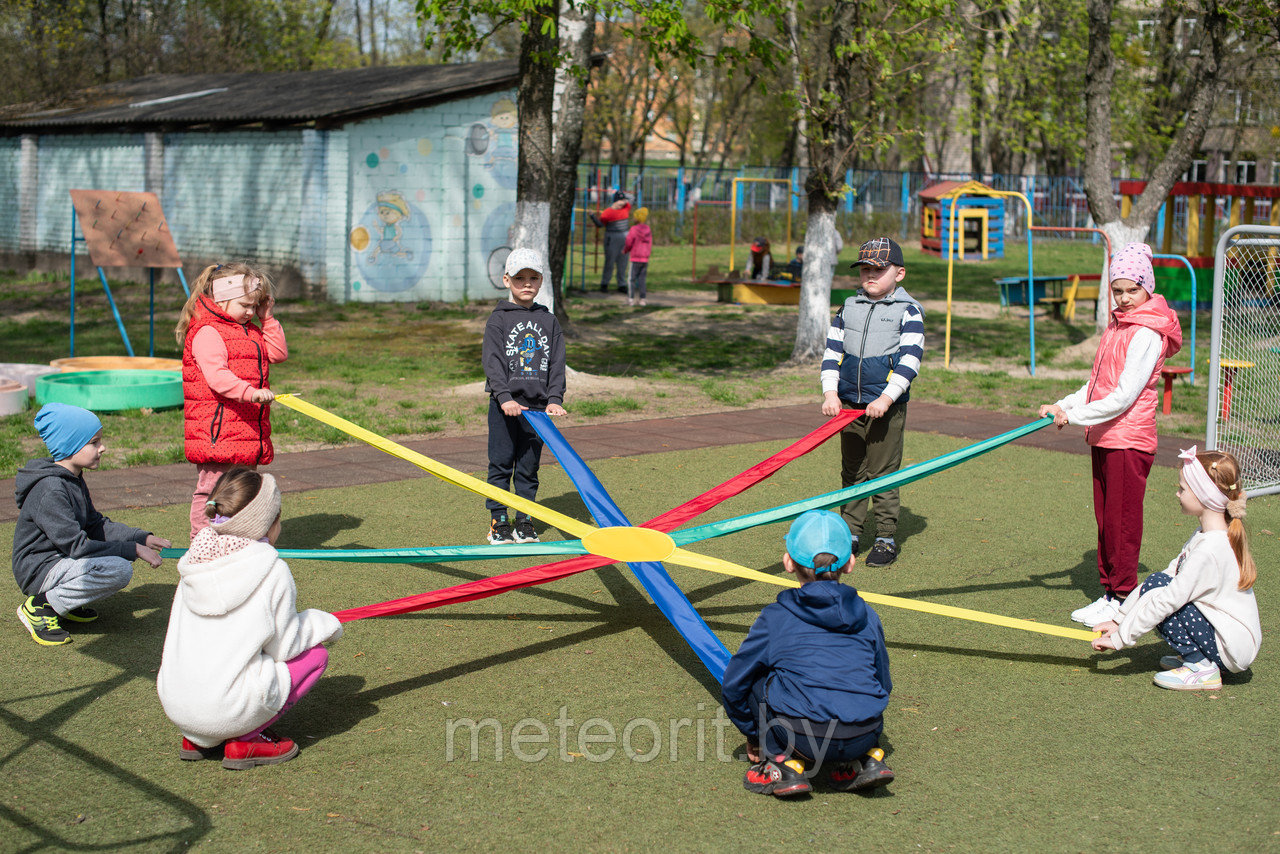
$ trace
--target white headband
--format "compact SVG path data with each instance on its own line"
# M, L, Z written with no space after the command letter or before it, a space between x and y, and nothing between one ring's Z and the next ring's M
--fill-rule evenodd
M1197 447L1193 446L1182 451L1178 457L1186 461L1182 469L1185 479L1193 494L1206 509L1217 512L1225 512L1229 499L1218 487L1197 457Z
M235 299L252 292L260 286L261 280L255 277L249 279L248 285L246 287L244 274L236 274L213 279L211 286L211 297L216 302L224 302Z

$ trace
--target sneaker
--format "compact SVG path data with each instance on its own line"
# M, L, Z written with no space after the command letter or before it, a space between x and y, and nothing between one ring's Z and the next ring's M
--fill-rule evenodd
M865 560L865 566L878 567L889 566L895 562L898 555L898 548L895 543L877 540L869 551Z
M495 545L500 545L511 544L516 541L510 524L505 514L491 519L491 526L487 538L489 543Z
M833 787L842 791L850 791L873 788L886 785L894 780L895 775L891 768L883 761L884 751L878 747L873 749L860 760L853 760L839 764L831 771L830 780Z
M244 770L259 765L279 764L294 758L300 751L293 740L265 731L251 739L243 740L229 740L224 743L224 755L222 767L232 770Z
M1116 619L1119 615L1120 600L1110 598L1106 594L1093 602L1072 612L1070 616L1071 620L1092 627L1108 621Z
M539 537L534 527L532 518L527 516L517 516L514 531L514 539L516 543L539 542Z
M636 304L635 303L634 299L630 298L629 297L627 302L628 306L633 306Z
M744 788L749 791L761 794L772 794L778 797L787 797L804 794L811 791L811 786L806 777L804 765L798 758L787 759L783 756L778 756L771 760L765 760L750 767L744 778Z
M69 611L61 616L61 619L70 620L74 622L85 623L92 622L98 618L98 613L93 609L86 606L80 606Z
M70 634L59 625L59 614L47 603L37 607L34 603L34 597L29 597L17 610L17 616L26 627L37 644L49 646L62 645L71 642Z
M646 300L642 298L638 301L639 306L644 307L647 305Z
M1165 655L1160 658L1159 663L1162 670L1173 670L1183 666L1184 662L1180 655Z
M223 744L212 747L202 747L183 737L181 741L181 746L179 752L179 759L186 761L195 761L207 759L221 759L223 755Z
M1163 688L1182 691L1193 690L1219 690L1223 687L1219 668L1211 661L1207 660L1199 663L1186 663L1174 669L1155 674L1153 680L1154 684Z

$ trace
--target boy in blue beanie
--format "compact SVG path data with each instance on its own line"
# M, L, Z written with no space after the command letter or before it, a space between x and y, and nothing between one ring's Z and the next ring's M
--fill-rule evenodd
M730 719L748 739L748 755L753 764L744 777L744 787L753 792L785 797L811 792L809 778L826 762L831 762L830 781L834 788L847 791L885 785L895 778L878 745L891 686L885 639L879 617L854 590L839 583L839 576L852 570L852 538L848 526L835 513L814 509L797 518L788 532L783 560L786 571L796 575L802 586L779 593L776 603L766 606L726 668L722 688L723 704Z
M51 456L30 461L17 472L15 496L20 512L14 533L12 562L15 579L26 598L16 613L37 644L49 646L66 644L72 639L59 620L83 623L96 619L97 613L86 605L123 589L132 578L132 561L140 558L156 568L162 562L157 550L171 546L170 542L145 531L114 522L95 510L82 474L97 467L104 451L101 421L90 411L66 404L50 403L41 408L34 423Z

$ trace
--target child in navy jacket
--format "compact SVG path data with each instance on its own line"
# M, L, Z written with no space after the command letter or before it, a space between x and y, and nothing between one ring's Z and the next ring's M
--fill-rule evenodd
M776 603L766 606L726 668L722 687L723 703L729 718L748 739L748 755L753 763L743 782L748 791L785 797L810 792L809 777L827 761L832 762L831 786L844 791L886 785L894 776L877 745L891 688L887 651L880 619L853 588L839 584L839 575L852 570L852 537L846 524L833 512L815 510L803 514L793 523L786 538L785 569L796 575L802 586L779 593Z

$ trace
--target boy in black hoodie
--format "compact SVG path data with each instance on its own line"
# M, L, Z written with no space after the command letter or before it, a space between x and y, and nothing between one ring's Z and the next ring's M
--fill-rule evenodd
M531 500L536 498L542 441L521 414L526 409L543 410L550 416L566 415L562 403L565 390L565 351L562 333L554 314L534 300L543 284L543 262L540 254L533 249L519 248L512 251L505 262L503 281L510 293L510 300L500 300L487 322L483 339L482 356L490 402L488 413L488 483ZM513 528L504 505L494 500L485 499L492 518L487 540L492 544L539 541L531 518L523 513L516 516Z
M809 778L826 760L832 763L830 778L833 788L847 791L884 785L894 779L878 743L891 686L887 651L880 619L853 588L841 585L838 578L852 569L852 535L838 514L816 509L797 518L786 535L785 570L796 575L802 586L779 593L776 603L766 606L726 668L722 688L723 704L730 719L748 739L748 757L754 763L745 775L744 786L750 791L784 797L810 792Z
M95 511L82 472L97 467L104 449L101 423L95 414L79 407L49 402L36 415L35 425L52 456L31 460L17 473L15 495L20 512L14 533L12 562L15 579L26 598L16 613L37 644L62 645L72 640L59 621L88 622L97 618L97 612L85 606L121 590L132 578L132 560L143 559L156 568L162 562L157 550L171 546L170 542L145 531L115 522Z

